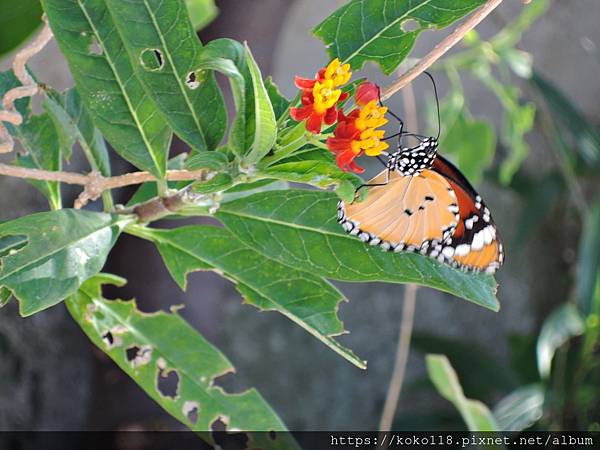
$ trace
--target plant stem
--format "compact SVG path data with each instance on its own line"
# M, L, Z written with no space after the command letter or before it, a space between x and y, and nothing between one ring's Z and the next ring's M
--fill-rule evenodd
M383 411L379 426L379 432L385 432L390 431L395 414L405 375L407 361L409 353L414 319L414 314L416 303L416 295L418 290L418 286L413 284L409 284L405 286L405 291L400 331L394 366L390 383L387 393Z
M494 10L503 0L490 0L480 8L441 42L435 46L433 50L420 60L409 70L384 89L381 96L382 100L387 99L411 82L434 63L449 50L459 42L461 41L465 34L474 28Z
M110 177L104 177L97 172L93 172L87 175L72 172L52 171L19 167L5 164L0 164L0 175L45 181L54 181L68 184L84 186L84 191L80 197L81 203L76 204L76 207L82 207L90 200L94 200L101 196L105 191L148 182L157 181L154 175L148 172L134 172L118 176ZM181 181L200 180L206 177L211 171L207 169L193 170L195 171L183 170L171 170L166 173L165 181Z

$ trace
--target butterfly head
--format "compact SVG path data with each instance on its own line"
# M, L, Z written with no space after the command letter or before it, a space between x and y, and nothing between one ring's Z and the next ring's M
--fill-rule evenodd
M417 146L411 147L403 147L390 156L389 167L393 170L397 171L404 176L414 176L420 174L422 171L431 167L437 154L438 140L434 137L429 137L422 140Z

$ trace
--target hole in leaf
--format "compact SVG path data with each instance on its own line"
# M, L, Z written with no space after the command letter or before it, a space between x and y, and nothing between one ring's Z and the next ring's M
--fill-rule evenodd
M197 423L200 409L199 403L195 401L185 401L183 407L182 411L183 413L191 423L195 425Z
M128 362L132 362L134 360L138 353L140 349L140 347L136 346L132 346L126 349L126 357L128 361Z
M229 421L227 417L221 416L220 415L217 419L212 422L211 427L211 431L216 432L223 432L227 430L227 425Z
M215 377L212 382L212 385L219 387L228 394L242 393L249 388L249 386L245 386L240 383L240 378L235 376L234 372L228 372L221 375Z
M102 335L102 338L108 347L111 347L114 343L114 338L111 332L109 331L108 331Z
M420 23L413 19L406 19L408 20L403 21L400 26L402 31L406 33L413 32L418 30L421 28Z
M197 89L200 85L200 81L198 79L196 72L190 72L187 77L185 82L188 87L189 88L193 90Z
M145 49L140 56L140 61L142 66L147 70L154 71L158 71L163 68L164 62L162 52L158 49Z
M98 55L98 56L103 54L103 50L96 38L94 35L90 44L88 48L89 53L94 55Z
M172 370L167 370L159 368L157 375L157 389L163 397L168 397L173 399L177 397L178 393L180 377L179 376L177 370L171 369Z
M121 328L123 327L113 327L112 329L107 331L103 334L102 333L102 338L108 350L122 345L122 338L118 335L124 332ZM132 354L132 358L135 359L135 354ZM129 361L129 355L127 355L128 359ZM132 352L133 353L133 349L131 348Z
M146 345L140 347L136 345L132 345L125 350L127 360L131 363L132 367L136 367L147 364L151 360L152 352L152 346Z
M272 431L268 431L270 432L268 433L271 440L276 440L277 438L277 433L275 431L271 430Z
M221 415L211 424L211 429L214 440L219 446L219 448L228 449L248 449L248 434L239 430L234 430L228 431L227 428L229 424L229 418Z

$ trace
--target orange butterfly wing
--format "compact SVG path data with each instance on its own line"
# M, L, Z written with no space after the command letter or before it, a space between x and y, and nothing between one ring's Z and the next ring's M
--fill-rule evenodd
M504 260L503 247L490 212L481 198L462 174L449 161L438 155L433 164L433 170L443 175L456 194L459 207L460 220L452 236L444 250L448 262L464 269L494 273L502 264Z
M453 190L444 177L431 170L425 170L417 176L403 176L396 172L391 172L389 182L382 186L370 186L367 198L361 202L357 201L347 206L341 201L338 208L338 219L346 231L373 245L379 245L386 250L400 251L405 250L429 253L435 249L440 250L441 244L449 239L458 223L458 209L457 200ZM385 182L387 170L384 170L367 184L379 184Z

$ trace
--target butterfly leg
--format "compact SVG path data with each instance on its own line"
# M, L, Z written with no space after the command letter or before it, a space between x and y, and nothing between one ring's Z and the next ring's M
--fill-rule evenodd
M377 159L386 167L388 167L388 169L386 172L386 177L385 182L381 183L363 184L362 184L355 190L354 199L353 204L359 196L359 192L362 188L367 187L371 187L384 186L388 184L391 171L391 168L389 168L386 162L383 160L378 156Z

